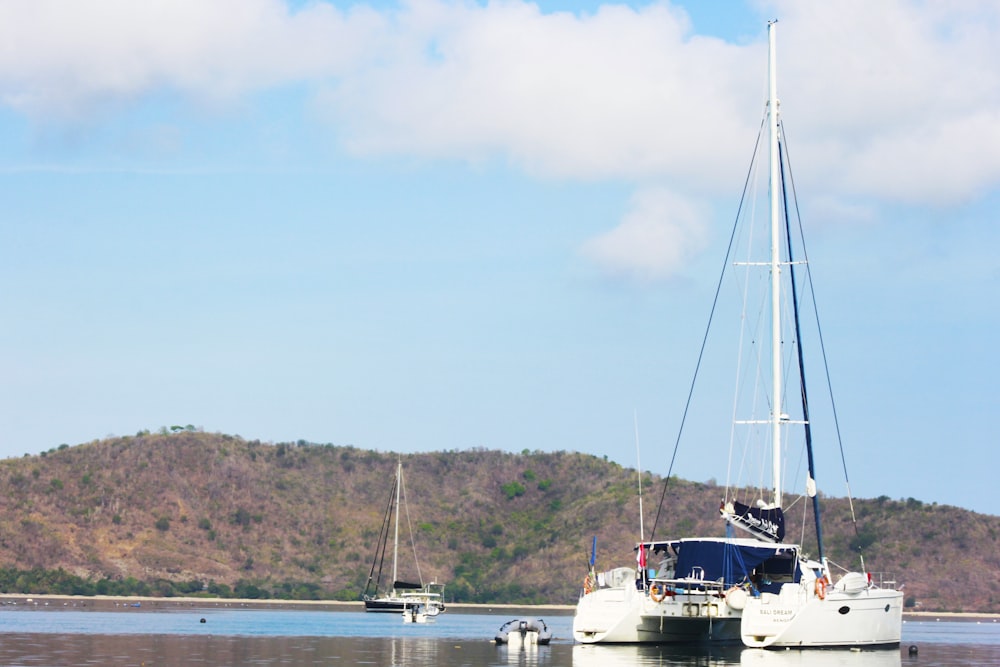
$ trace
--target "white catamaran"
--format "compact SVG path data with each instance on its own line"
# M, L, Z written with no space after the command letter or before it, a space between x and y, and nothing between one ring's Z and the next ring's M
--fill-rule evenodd
M795 547L782 544L770 544L751 538L702 537L642 542L637 545L638 568L620 567L603 573L588 575L574 615L573 630L575 640L587 644L739 643L742 610L749 596L748 587L751 580L775 582L789 580L794 566Z
M366 612L404 613L404 619L412 622L436 616L445 610L443 595L443 585L434 583L427 584L402 581L398 579L399 525L400 508L405 506L405 495L401 497L403 486L402 467L399 461L388 505L384 516L379 538L365 590L362 595ZM379 593L387 553L390 524L393 532L391 586ZM419 578L419 566L414 548L414 561Z
M729 525L748 531L750 537L706 537L637 543L637 567L621 567L600 574L590 571L577 605L573 624L574 638L581 643L652 643L741 642L752 647L800 647L895 646L900 642L902 593L890 585L878 586L867 573L846 572L833 584L833 574L823 551L800 340L791 364L800 370L794 391L786 391L782 375L787 362L782 355L782 309L790 307L795 314L794 340L799 341L798 318L790 240L782 239L787 229L786 198L775 72L775 22L768 26L769 50L767 120L770 224L765 234L771 257L765 262L746 262L746 266L771 272L765 298L770 304L770 371L755 376L769 377L770 386L763 403L768 415L735 422L765 431L771 451L772 498L751 504L727 497L719 510ZM783 435L792 426L803 426L809 462L807 494L812 497L819 553L816 561L806 559L799 544L786 544L781 484ZM802 395L802 419L791 420L785 404L795 395ZM793 285L783 296L782 276ZM756 355L766 363L767 354ZM790 256L782 258L783 247Z
M808 405L803 380L801 393L803 408L802 418L809 461L807 494L813 498L818 548L818 560L803 559L795 546L795 569L792 579L771 590L763 590L748 598L742 613L741 637L745 645L752 647L812 648L898 646L901 636L903 596L889 581L880 586L868 572L845 572L835 581L829 562L823 553L822 534L816 492ZM782 433L792 423L778 406L784 405L781 346L782 316L781 274L787 269L791 275L793 310L798 330L798 312L794 292L794 262L791 257L781 258L781 246L782 219L785 197L782 163L784 137L781 132L777 91L775 33L776 21L769 22L768 133L769 137L771 230L770 271L772 287L771 305L772 407L771 413L773 500L770 506L751 508L735 504L724 508L723 514L730 522L752 530L755 523L781 512ZM803 373L800 353L798 361L799 373Z

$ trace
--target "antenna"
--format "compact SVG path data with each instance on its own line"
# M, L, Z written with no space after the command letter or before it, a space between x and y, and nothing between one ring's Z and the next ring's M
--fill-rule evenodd
M644 518L642 499L642 473L640 461L639 435L637 417L637 412L634 408L634 434L636 450L637 473L639 508L640 541L644 541Z

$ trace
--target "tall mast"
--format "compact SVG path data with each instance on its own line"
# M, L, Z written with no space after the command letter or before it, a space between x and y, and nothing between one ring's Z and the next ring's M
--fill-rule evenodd
M782 499L781 476L781 416L782 394L780 290L780 229L779 182L780 174L778 154L778 111L775 37L776 19L768 22L769 56L768 108L770 181L769 190L771 229L770 258L771 289L772 367L771 427L772 453L772 476L774 487L773 505L780 508Z
M395 583L398 579L397 573L398 553L398 542L399 524L400 502L401 470L401 460L398 460L397 466L395 508L396 512L395 521L394 546L393 557L393 582L392 587L395 588Z

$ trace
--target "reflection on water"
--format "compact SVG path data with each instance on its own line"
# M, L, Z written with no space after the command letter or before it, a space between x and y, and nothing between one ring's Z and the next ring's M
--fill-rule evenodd
M64 635L15 633L0 636L0 665L68 667L83 665L116 665L155 666L278 665L293 667L312 667L322 665L370 665L376 667L648 667L684 666L699 667L988 667L1000 665L1000 651L996 646L927 644L915 659L898 650L876 651L769 651L736 647L722 651L692 648L575 645L567 643L518 649L495 645L487 639L453 641L433 638L295 637L224 637L172 635Z
M745 667L901 667L901 653L899 649L845 650L780 650L746 649L741 654L740 666Z
M506 645L499 645L494 647L494 658L497 665L509 667L553 667L570 664L566 662L569 646L549 646L527 645L522 647ZM467 664L494 664L489 662ZM488 655L483 660L490 659Z
M774 650L746 649L742 645L719 647L701 645L677 646L626 646L574 645L572 655L572 667L623 667L673 665L681 665L697 667L721 667L738 665L746 667L901 667L901 655L899 649L858 651L846 650Z
M19 634L3 635L0 644L0 665L68 667L82 665L203 666L230 665L285 665L295 667L326 665L372 665L378 667L449 667L482 666L553 667L572 664L571 645L532 647L525 650L496 645L486 639L458 642L429 638L384 639L345 637L230 637L163 635L81 635Z
M949 644L932 642L924 643L921 634L913 633L900 649L868 650L776 650L746 649L741 646L722 649L702 647L612 646L576 645L572 647L572 661L554 664L576 667L657 667L669 666L722 667L734 666L747 667L997 667L1000 663L1000 646L995 643L997 632L973 634L967 625L956 624L956 635L981 640L983 643ZM910 645L917 646L918 654L912 657L908 651Z
M573 644L570 616L545 618L555 635L551 646L497 647L491 640L497 628L510 618L487 614L444 614L431 624L405 624L393 616L343 612L257 611L114 612L80 611L0 611L0 619L0 665L68 667L83 665L175 666L264 665L307 667L322 665L370 665L376 667L736 667L994 667L1000 664L1000 624L950 623L909 623L904 626L902 650L862 651L770 651L732 647L609 646ZM909 645L918 646L918 657L908 656Z
M636 646L582 645L574 645L572 655L572 667L622 667L662 665L688 665L700 667L715 667L725 665L739 665L742 646L667 646L645 645Z

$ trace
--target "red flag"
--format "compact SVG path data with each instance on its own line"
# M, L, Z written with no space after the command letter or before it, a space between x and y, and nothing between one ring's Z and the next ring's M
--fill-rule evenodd
M639 545L637 557L638 566L640 570L645 570L646 566L646 558L645 549L644 545Z

